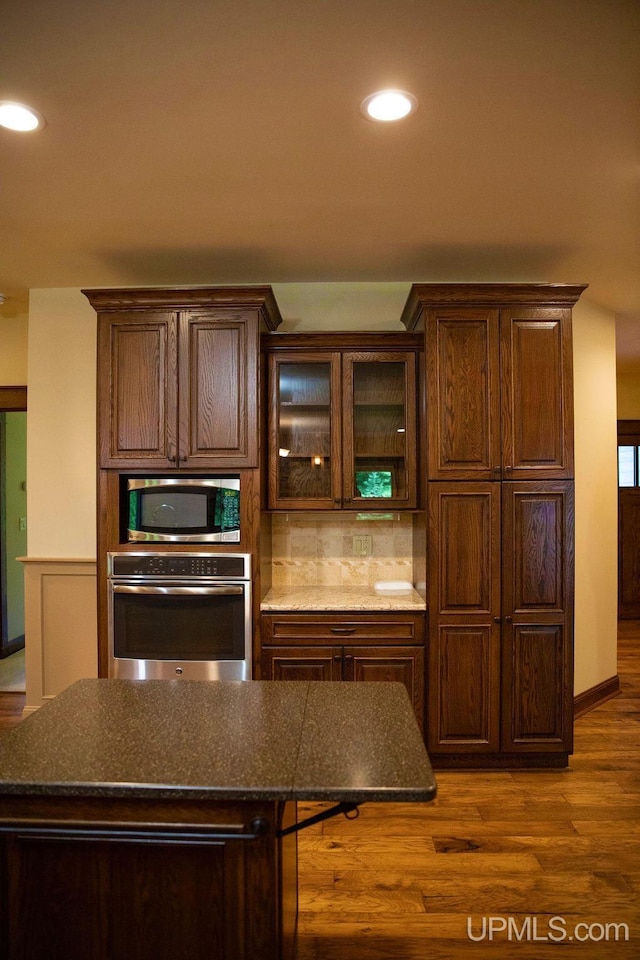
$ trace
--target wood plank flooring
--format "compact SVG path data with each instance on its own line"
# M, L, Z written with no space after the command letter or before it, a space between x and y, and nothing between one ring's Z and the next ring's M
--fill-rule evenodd
M297 960L463 960L610 960L640 960L640 620L619 623L620 695L577 720L575 730L575 751L568 770L548 772L438 772L439 798L431 805L370 804L362 807L358 820L333 819L299 834L299 936ZM0 729L19 721L24 699L18 694L0 694ZM321 804L300 804L300 816L319 811Z
M358 820L333 819L299 834L300 910L298 960L507 960L572 960L640 960L640 621L624 622L619 625L619 670L622 694L577 720L575 730L575 753L566 772L438 772L439 798L432 805L363 805ZM300 814L316 812L320 805L307 804ZM624 927L615 928L606 924L627 924L629 940Z

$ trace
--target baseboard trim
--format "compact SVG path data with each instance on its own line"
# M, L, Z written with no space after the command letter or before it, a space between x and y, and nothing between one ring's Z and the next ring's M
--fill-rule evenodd
M0 652L0 660L6 659L8 657L21 650L25 647L25 635L23 634L6 643Z
M617 674L574 697L574 719L578 718L618 695L620 691L620 681Z

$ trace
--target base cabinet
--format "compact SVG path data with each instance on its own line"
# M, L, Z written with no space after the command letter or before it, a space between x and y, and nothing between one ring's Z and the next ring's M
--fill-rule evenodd
M424 719L425 655L424 646L424 615L383 615L378 617L353 613L338 620L332 616L262 615L263 644L261 662L262 678L276 680L326 680L399 682L405 684L421 729Z

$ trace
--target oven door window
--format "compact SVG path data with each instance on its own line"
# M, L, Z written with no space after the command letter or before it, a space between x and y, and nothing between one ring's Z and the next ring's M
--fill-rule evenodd
M113 631L114 657L149 660L241 660L245 658L246 636L244 585L237 585L203 588L134 587L115 585L113 595Z

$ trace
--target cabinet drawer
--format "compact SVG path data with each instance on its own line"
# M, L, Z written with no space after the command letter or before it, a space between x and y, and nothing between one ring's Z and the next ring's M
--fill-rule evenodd
M342 615L262 615L263 644L282 644L293 643L300 644L335 643L416 644L424 643L425 627L425 614L365 614L355 612Z

